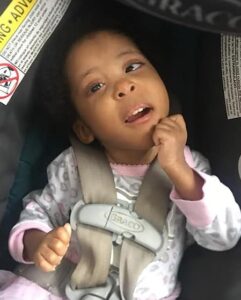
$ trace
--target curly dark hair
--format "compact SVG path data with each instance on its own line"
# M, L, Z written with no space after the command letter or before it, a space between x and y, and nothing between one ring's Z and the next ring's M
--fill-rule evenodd
M74 122L78 116L71 100L69 85L66 75L65 68L65 61L70 50L75 43L85 38L95 32L105 30L125 35L133 40L138 47L157 69L157 71L161 70L163 78L166 53L163 51L163 47L157 47L157 39L153 32L153 28L148 29L143 19L143 15L130 8L112 0L86 0L81 7L81 10L77 16L70 19L59 27L49 41L45 50L43 53L36 81L38 87L38 102L42 105L55 126L65 131L69 132ZM129 19L133 23L128 22Z

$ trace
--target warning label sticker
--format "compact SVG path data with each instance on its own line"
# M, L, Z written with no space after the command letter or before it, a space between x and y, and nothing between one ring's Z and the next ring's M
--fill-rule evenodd
M7 104L26 73L43 46L61 20L70 4L71 0L12 0L0 17L0 102L6 105Z
M3 101L11 96L14 92L18 84L19 80L19 72L16 68L16 67L11 64L7 63L1 63L1 59L0 61L0 99Z
M221 49L222 69L222 75L224 94L227 115L228 119L232 119L236 118L241 117L241 37L228 35L222 35Z

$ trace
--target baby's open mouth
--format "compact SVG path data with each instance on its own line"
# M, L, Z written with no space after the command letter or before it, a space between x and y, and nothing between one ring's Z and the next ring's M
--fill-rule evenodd
M125 120L125 123L132 123L142 118L148 114L149 114L152 109L151 107L141 107L135 110L129 115L128 116Z

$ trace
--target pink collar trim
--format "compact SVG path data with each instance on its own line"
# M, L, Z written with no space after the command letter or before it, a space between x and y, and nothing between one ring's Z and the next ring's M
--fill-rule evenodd
M149 167L149 164L141 165L130 165L120 164L110 163L111 168L119 175L124 176L144 176L146 172Z

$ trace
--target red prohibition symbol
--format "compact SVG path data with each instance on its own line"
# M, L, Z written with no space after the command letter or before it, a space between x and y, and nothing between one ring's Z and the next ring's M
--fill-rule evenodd
M13 94L17 87L19 82L19 73L17 69L14 65L6 63L0 63L0 99L2 99L7 98Z

